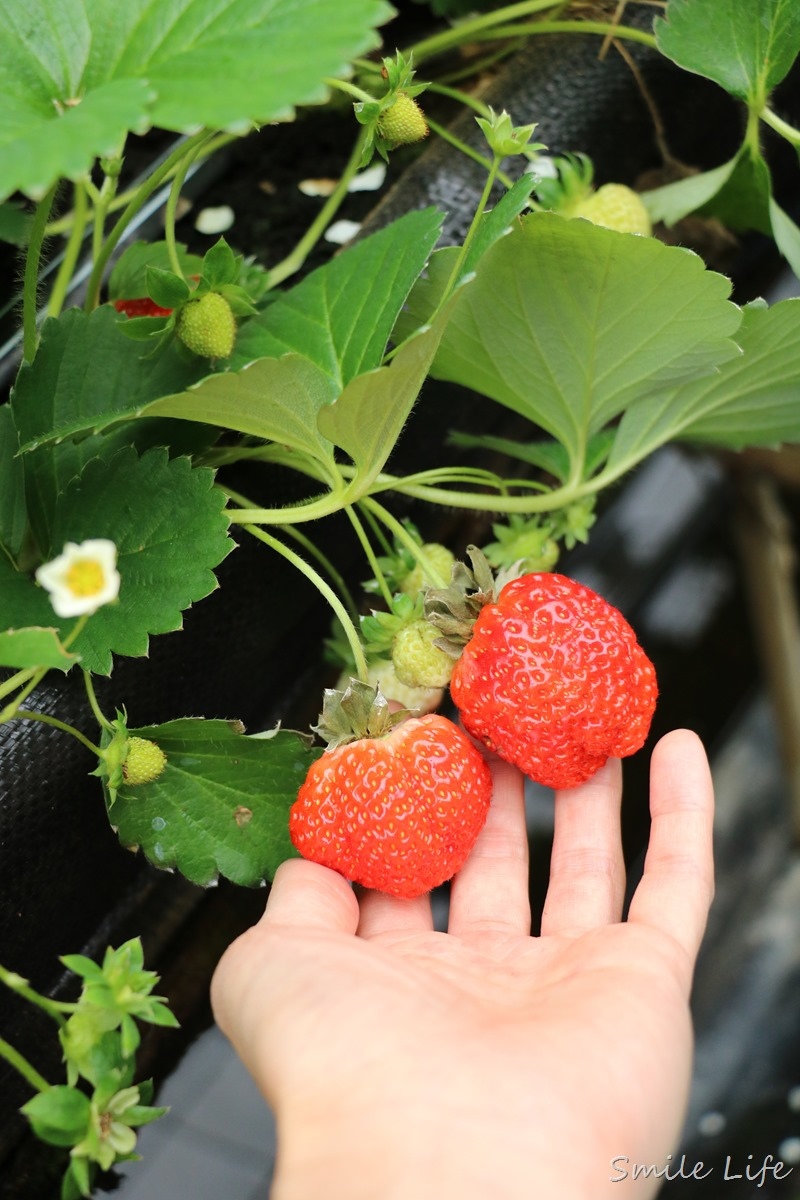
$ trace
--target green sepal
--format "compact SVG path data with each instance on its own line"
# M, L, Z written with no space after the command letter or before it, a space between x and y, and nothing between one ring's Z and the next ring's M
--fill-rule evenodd
M220 237L216 243L207 251L203 258L201 276L203 281L210 290L220 290L229 284L235 283L238 279L242 262L242 256L237 256L223 237Z
M172 271L153 266L148 266L145 273L147 294L159 307L173 309L185 302L191 294L191 289L184 278Z
M25 1115L37 1137L48 1144L63 1147L72 1147L84 1136L90 1120L91 1108L89 1099L80 1091L67 1085L55 1085L36 1095L19 1110Z

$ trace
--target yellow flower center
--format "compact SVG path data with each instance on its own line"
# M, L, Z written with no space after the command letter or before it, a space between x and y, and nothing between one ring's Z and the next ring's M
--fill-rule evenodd
M75 558L64 575L64 582L66 586L73 595L79 597L90 597L99 594L105 585L105 577L102 565L94 558Z

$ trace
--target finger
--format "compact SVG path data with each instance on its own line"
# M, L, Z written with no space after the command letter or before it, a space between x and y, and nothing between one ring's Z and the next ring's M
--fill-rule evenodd
M322 930L332 933L355 934L359 916L358 903L352 889L342 876L327 867L296 857L282 863L275 874L266 909L259 925L267 928L275 926Z
M275 875L265 912L259 922L236 939L227 949L218 964L211 983L211 1000L216 1022L243 1054L249 1032L258 1028L266 996L276 991L276 980L280 975L275 966L282 952L276 943L283 947L302 939L304 934L355 935L358 919L358 903L348 883L334 871L303 859L290 859L280 865Z
M357 932L359 936L367 939L385 935L429 932L433 930L432 912L429 894L411 899L402 899L393 897L381 892L365 890L360 897L360 917Z
M577 935L591 929L617 922L621 919L625 884L625 872L620 829L621 765L618 759L610 759L593 777L582 785L556 793L554 838L551 855L550 878L543 911L541 929L542 935L564 934Z
M531 921L528 870L528 847L524 799L524 778L515 766L500 760L490 762L494 788L487 820L467 861L452 883L448 932L462 937L485 931L513 934L530 934Z
M699 738L689 730L677 730L665 736L656 746L651 760L651 833L642 877L630 905L629 922L647 925L670 935L684 950L693 965L704 932L714 887L713 854L713 785L705 752Z

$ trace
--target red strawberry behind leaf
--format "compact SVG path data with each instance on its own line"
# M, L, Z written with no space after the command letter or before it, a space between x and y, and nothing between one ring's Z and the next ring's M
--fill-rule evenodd
M115 310L131 318L150 317L163 317L171 315L172 309L160 307L148 297L143 297L113 300Z
M428 592L425 615L446 634L441 644L458 654L459 636L463 647L451 680L451 695L469 732L542 785L553 788L572 788L590 777L611 757L625 757L640 749L646 739L657 699L656 673L623 615L591 589L563 576L550 573L529 573L505 584L494 598L488 567L470 547L475 574L461 564L461 578L448 589Z
M417 897L450 878L462 867L486 819L492 788L490 772L481 754L454 723L436 714L396 722L383 695L366 685L353 680L345 693L327 691L321 732L332 737L332 744L310 769L289 815L291 841L304 857L332 868L354 882L403 898ZM347 725L366 729L367 735L347 741Z

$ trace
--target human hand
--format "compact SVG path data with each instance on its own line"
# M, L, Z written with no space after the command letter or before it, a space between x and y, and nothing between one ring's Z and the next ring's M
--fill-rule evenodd
M531 938L522 776L500 760L492 763L495 791L487 824L452 887L448 933L433 932L429 899L397 900L378 893L356 894L337 873L305 860L289 860L278 870L264 917L225 952L211 987L216 1017L277 1113L279 1143L274 1200L384 1200L391 1197L593 1200L630 1194L644 1200L656 1192L659 1180L621 1180L612 1159L663 1166L679 1132L688 1093L692 1041L688 1002L692 973L713 889L711 781L703 749L694 734L676 730L657 744L651 764L652 831L645 866L625 923L621 923L625 878L620 839L621 768L614 759L583 786L557 794L551 870L539 937Z

